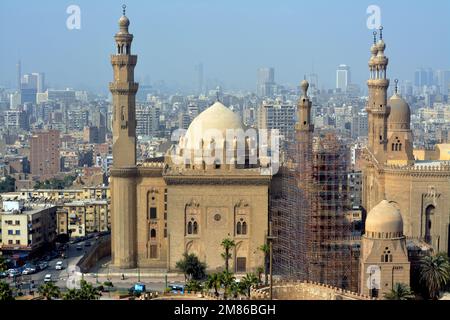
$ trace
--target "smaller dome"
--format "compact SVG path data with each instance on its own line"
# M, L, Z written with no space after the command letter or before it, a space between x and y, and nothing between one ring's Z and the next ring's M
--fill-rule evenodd
M378 52L378 48L375 43L371 48L371 52L373 56L374 55L375 56Z
M410 108L408 104L401 96L396 93L389 99L389 104L391 108L391 111L388 120L389 123L398 123L407 124L409 128L411 116Z
M365 236L372 238L397 238L403 236L403 222L402 217L399 210L392 202L388 202L387 200L383 200L369 212L366 219L365 226L366 231Z
M119 27L122 28L128 28L130 24L130 22L128 18L124 15L119 19Z
M386 48L386 45L384 41L383 40L379 40L376 46L377 46L378 51L380 51L384 52Z

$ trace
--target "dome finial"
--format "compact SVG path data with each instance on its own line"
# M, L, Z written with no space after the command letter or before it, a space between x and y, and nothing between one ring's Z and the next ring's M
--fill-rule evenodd
M122 6L123 12L124 17L126 14L126 7L127 7L124 3Z
M397 79L394 80L395 84L395 94L398 94L398 84L399 80Z
M373 32L374 44L378 43L377 42L377 31L375 31Z
M379 28L380 40L383 40L383 26L380 26Z

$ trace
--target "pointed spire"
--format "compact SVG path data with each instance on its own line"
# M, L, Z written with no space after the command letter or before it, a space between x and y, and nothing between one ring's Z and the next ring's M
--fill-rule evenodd
M123 12L123 16L127 15L126 14L126 9L127 7L124 3L122 6Z
M398 84L399 80L397 79L394 80L395 84L395 93L397 96L398 92Z
M376 46L377 40L377 31L375 31L373 33L374 43Z
M383 40L383 26L380 26L379 28L380 40Z

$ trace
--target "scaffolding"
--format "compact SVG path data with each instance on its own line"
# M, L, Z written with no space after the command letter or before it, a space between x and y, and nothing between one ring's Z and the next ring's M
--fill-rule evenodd
M333 133L313 136L312 132L301 131L297 133L297 140L285 147L285 161L278 176L278 190L271 199L271 216L274 231L277 236L275 244L275 271L284 278L314 281L350 290L357 291L359 239L353 238L351 224L346 215L350 205L348 197L348 188L349 156L348 147Z

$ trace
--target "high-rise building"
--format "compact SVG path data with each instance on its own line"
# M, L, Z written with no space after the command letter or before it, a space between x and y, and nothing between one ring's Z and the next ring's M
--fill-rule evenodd
M17 70L17 91L20 92L21 90L22 75L21 66L21 60L19 60L16 66Z
M140 136L155 136L158 134L160 122L159 123L160 113L160 108L155 106L138 106L136 109L136 122L137 120L136 134Z
M32 73L32 75L36 80L36 85L37 93L44 93L46 89L45 86L45 74L43 73Z
M450 70L437 70L436 73L436 83L439 87L439 92L444 95L448 95L450 90Z
M336 72L336 89L340 90L342 92L346 92L347 90L348 85L351 84L351 71L349 66L342 64L338 67L338 68Z
M258 69L257 78L257 95L261 97L269 97L273 95L275 83L274 72L275 74L274 68L270 68L264 67L265 68L260 68Z
M60 132L56 130L50 130L35 133L31 138L30 149L31 174L35 175L54 175L60 173Z
M277 102L264 101L260 107L258 111L258 129L279 130L279 134L286 140L291 140L294 138L295 128L295 122L296 108L294 105Z

